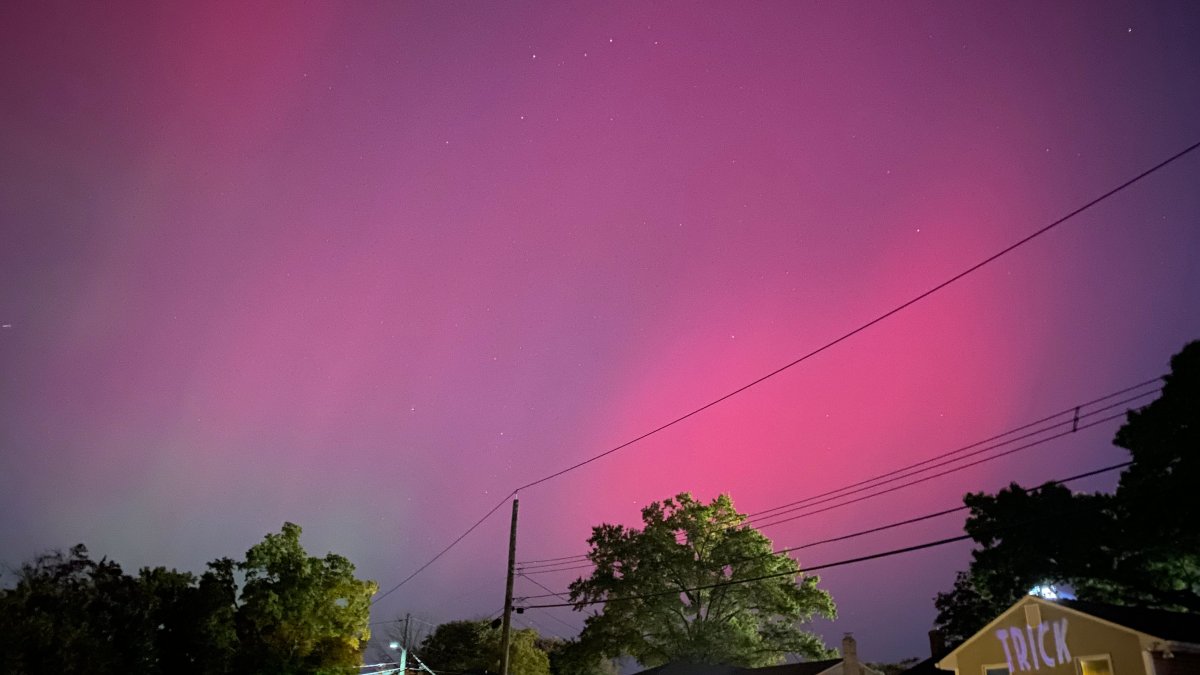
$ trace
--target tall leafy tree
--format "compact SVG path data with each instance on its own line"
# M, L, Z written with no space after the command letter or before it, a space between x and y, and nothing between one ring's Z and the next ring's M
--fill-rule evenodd
M1200 381L1200 342L1192 342L1172 358L1160 397L1143 408L1129 412L1125 424L1118 430L1113 443L1130 451L1131 465L1122 473L1117 490L1111 494L1076 494L1061 486L1045 485L1031 491L1014 484L994 495L975 493L963 498L971 510L965 528L977 544L968 572L960 572L951 591L937 595L937 625L951 641L968 637L1035 585L1048 582L1070 585L1080 597L1112 603L1200 611L1200 528L1195 527L1193 514L1200 511Z
M1200 513L1200 410L1200 341L1193 341L1171 358L1171 372L1165 378L1161 396L1144 408L1130 412L1126 422L1117 432L1114 443L1130 452L1133 463L1123 473L1116 493L1115 508L1121 527L1121 538L1128 543L1120 570L1127 585L1159 605L1200 613L1200 533L1195 514Z
M771 541L746 523L746 515L737 512L730 497L724 494L705 504L684 493L643 508L641 529L606 523L593 528L588 557L596 567L590 577L579 579L570 585L570 596L578 611L601 602L604 609L587 617L578 647L592 658L630 656L649 667L676 661L761 667L780 662L788 653L817 659L831 654L817 635L801 627L815 616L833 618L837 612L830 594L817 587L818 577L803 574L797 562L785 554L773 554Z
M452 672L499 673L501 657L501 632L485 620L450 621L440 625L423 641L418 652L422 661L436 672ZM521 675L550 675L550 657L542 647L537 632L532 629L511 630L509 671Z
M331 553L322 558L308 556L299 542L301 527L286 522L279 534L268 534L264 541L251 548L237 568L246 576L237 613L238 669L244 672L329 675L357 673L363 644L369 639L369 600L378 588L374 582L357 580L354 576L354 566L344 557Z

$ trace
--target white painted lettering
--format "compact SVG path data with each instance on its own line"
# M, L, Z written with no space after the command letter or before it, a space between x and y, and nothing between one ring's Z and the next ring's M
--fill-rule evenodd
M1028 652L1024 635L1019 628L1010 628L1009 633L1013 648L1015 659L1020 670L1025 671L1032 670L1028 660Z
M1008 633L1006 629L1001 629L995 632L996 636L1001 642L1009 672L1010 673L1014 672L1013 663L1008 644Z
M1026 625L1026 634L1028 639L1029 651L1032 658L1033 666L1035 670L1040 669L1041 665L1039 662L1038 654L1039 650L1036 648L1036 644L1034 640L1033 627Z
M1072 658L1066 643L1067 625L1067 621L1065 618L1053 623L1053 630L1056 653L1056 661L1061 664L1069 662Z
M1037 632L1037 646L1043 662L1046 666L1054 666L1055 662L1046 651L1045 644L1045 637L1050 631L1048 622L1043 621L1038 625Z

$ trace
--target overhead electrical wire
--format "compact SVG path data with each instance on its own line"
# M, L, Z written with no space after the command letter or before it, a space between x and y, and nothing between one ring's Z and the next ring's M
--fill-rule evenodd
M429 560L384 593L376 595L369 604L374 605L403 586L447 553L484 522L502 506L507 502L508 498L514 495L515 491L502 499L464 532Z
M859 488L834 497L830 497L774 514L763 519L768 521L752 525L758 528L770 527L835 508L855 503L920 483L1016 453L1042 444L1112 420L1123 417L1127 414L1123 411L1085 424L1074 423L1071 428L1043 438L970 462L953 467L949 469L861 497L838 503L833 506L786 518L777 517L807 509L824 503L870 490L966 459L981 453L971 453L955 459L937 463L919 471L900 475L870 486ZM1116 405L1088 413L1089 417L1110 409ZM754 524L754 519L750 518L744 524ZM988 449L1003 447L1006 443L994 446ZM1086 416L1080 415L1079 420L1083 420Z
M782 548L762 555L728 561L723 564L728 565L761 557L768 557L851 539L963 511L968 509L967 505L962 505L858 531L800 545ZM1132 464L1131 460L1063 478L1050 481L1029 489L1028 492L1036 492L1050 485L1060 485L1124 468ZM554 592L539 583L538 585L551 593L544 595L525 596L525 599L535 599L549 597L564 597L563 594ZM531 572L521 572L521 576L534 580L528 576ZM594 565L588 564L577 569L590 568ZM553 571L567 571L562 569Z
M557 597L564 600L569 600L569 597L563 594L557 593L548 587L534 579L518 572L517 576L522 577L544 590L548 592L548 595L542 596L525 596L522 600L530 599L530 597ZM553 619L577 632L582 630L580 627L574 626L551 613L547 612L547 616Z
M622 602L713 589L814 572L928 549L974 538L972 534L964 534L923 543L813 566L798 570L789 570L740 579L733 579L698 586L602 599L573 602L523 605L522 609L540 609L562 607L579 607L612 602ZM1043 516L992 529L989 532L996 534L1026 526L1033 523L1046 520L1049 516ZM1131 464L1126 462L1051 483L1060 483L1109 471ZM1077 511L1073 513L1055 514L1056 519L1068 519L1080 515ZM524 600L534 599L542 597L562 597L561 593L553 593L547 596L527 596ZM805 546L812 546L821 542L815 542Z
M882 490L807 512L755 526L759 529L778 525L815 515L891 493L963 470L981 464L1073 434L1078 430L1083 430L1122 417L1125 413L1121 413L1103 418L1081 426L1076 429L1062 432L1012 449L934 474L926 476ZM543 574L588 569L592 567L592 563L586 563L567 567L547 568L530 570L522 569L522 574ZM749 524L743 521L739 526Z
M1158 376L1042 418L1008 430L990 437L866 479L832 490L807 497L803 499L747 514L747 519L768 518L767 514L810 502L867 485L955 455L961 455L959 459L979 454L983 451L964 454L968 451L1066 415L1073 413L1077 416L1050 425L1029 433L1006 440L989 447L994 448L1038 435L1056 427L1063 426L1105 410L1120 406L1159 392L1161 388L1146 391L1097 409L1084 413L1083 409L1133 391L1144 388L1152 384L1161 384L1163 376ZM945 464L941 463L913 473L919 473Z
M372 606L405 585L455 546L498 510L508 498L522 491L574 471L617 452L686 420L796 366L883 321L932 295L1041 236L1200 148L1200 141L1189 146L1096 197L1026 236L925 291L784 365L736 389L630 440L557 471L522 485L513 490L465 531L428 561L388 590L372 599Z
M638 600L666 595L705 590L766 580L800 573L794 569L785 572L768 574L750 578L721 582L682 589L674 589L658 592L628 596L621 596L599 600L559 603L551 603L524 605L523 609L585 606L589 605ZM970 539L971 535L962 535L906 547L815 566L803 570L805 573L912 552Z
M766 514L759 519L769 521L754 526L758 528L769 527L862 501L978 465L1102 423L1122 416L1125 412L1081 425L1081 421L1100 413L1158 393L1161 387L1145 391L1085 413L1082 409L1161 381L1161 376L1114 392L990 437L888 472L832 490L750 514L739 526L752 524L755 515ZM982 454L1039 435L1070 424L1069 430L942 472L865 496L789 518L779 517L871 490ZM585 569L591 565L578 565L588 559L586 553L519 563L518 567L525 573L541 573ZM982 445L1071 413L1072 418L978 449Z

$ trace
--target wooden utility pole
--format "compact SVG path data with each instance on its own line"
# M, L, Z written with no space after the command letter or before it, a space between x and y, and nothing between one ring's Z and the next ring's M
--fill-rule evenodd
M512 514L508 555L506 588L502 627L501 645L502 649L500 675L508 675L508 669L510 658L511 618L513 607L513 594L517 528L518 508L519 500L514 497L512 504Z

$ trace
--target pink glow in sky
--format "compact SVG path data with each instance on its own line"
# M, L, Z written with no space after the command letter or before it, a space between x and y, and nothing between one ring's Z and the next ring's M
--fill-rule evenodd
M75 3L45 1L0 6L0 541L7 564L80 541L130 567L157 563L198 570L207 559L238 554L287 519L303 525L309 551L343 553L387 589L426 561L513 488L623 442L782 365L934 285L1200 139L1200 4L1134 3ZM956 285L730 401L586 468L522 493L520 559L580 554L591 526L605 520L636 523L640 506L686 489L704 498L729 491L742 511L765 509L942 452L1164 372L1170 355L1200 334L1200 156L1191 156ZM833 570L823 576L842 613L823 633L854 632L868 660L924 655L934 593L948 589L970 550L964 545ZM1109 441L1117 423L893 495L768 530L786 546L956 505L962 492L1063 477L1122 459ZM382 621L408 610L433 622L493 613L502 604L507 518L499 515L373 612ZM803 552L812 565L962 532L953 518ZM578 615L529 611L520 619L553 634L580 623ZM565 572L538 580L560 590L574 577ZM543 592L520 579L518 595Z

